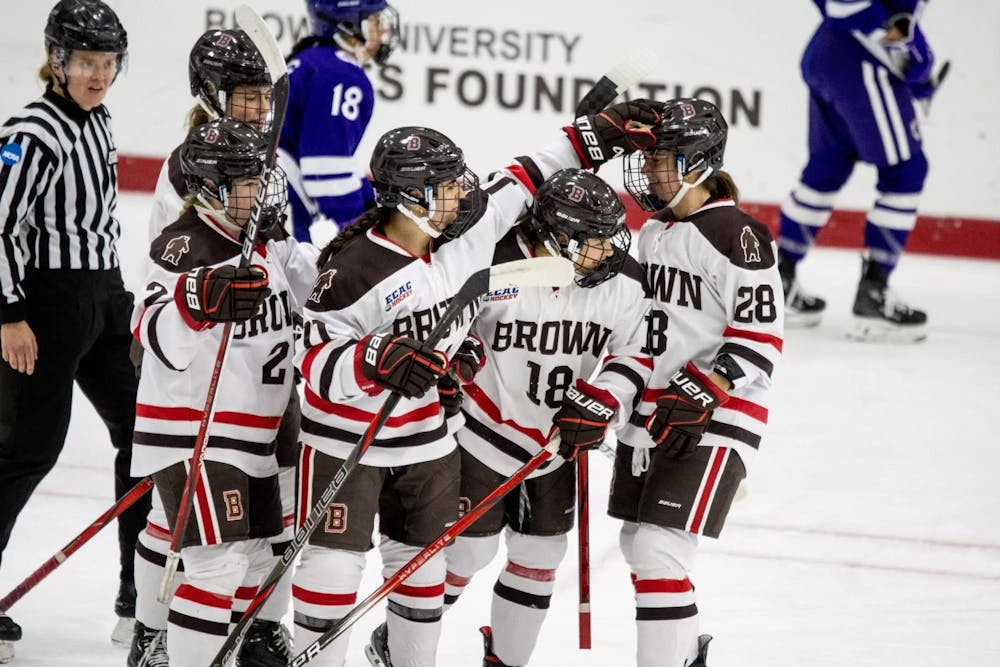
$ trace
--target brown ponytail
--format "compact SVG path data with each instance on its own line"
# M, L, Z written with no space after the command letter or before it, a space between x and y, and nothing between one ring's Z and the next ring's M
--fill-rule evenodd
M51 66L47 60L39 69L38 74L38 78L47 85L54 85L56 81L55 77L51 69Z
M736 205L739 205L739 190L732 176L727 171L718 171L708 178L703 184L710 194L710 200L727 199L732 199Z
M199 105L195 105L189 112L187 116L187 130L189 131L200 125L210 122L212 119L206 111Z
M393 209L389 207L373 206L368 209L357 219L346 227L323 248L317 261L317 266L321 271L328 261L349 243L378 224L388 222L392 215Z

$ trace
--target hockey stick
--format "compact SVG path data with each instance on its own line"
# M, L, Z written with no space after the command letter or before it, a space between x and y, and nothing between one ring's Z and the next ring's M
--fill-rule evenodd
M294 536L290 544L259 587L257 593L211 663L211 667L223 667L231 660L251 623L320 522L324 520L328 509L349 475L357 466L362 455L366 452L402 397L398 392L392 392L379 410L361 438L311 509L309 514ZM508 287L548 286L559 287L567 285L574 279L575 271L572 263L561 257L546 257L521 260L500 264L477 271L466 281L451 301L434 328L422 343L425 349L432 349L450 330L459 317L474 301L487 292Z
M587 451L581 451L577 456L577 498L578 520L578 579L579 597L578 618L579 649L591 649L590 577L589 540L589 468Z
M575 113L577 117L597 113L601 111L623 92L637 83L640 79L651 71L657 60L655 54L648 50L642 50L632 53L601 77L592 89L588 91L576 106Z
M5 596L0 602L0 612L5 612L29 592L38 584L99 532L146 494L154 486L151 478L147 477L141 481L119 499L106 511L65 546L40 566Z
M248 5L242 5L235 10L236 22L247 33L265 62L272 85L272 98L274 109L266 163L261 174L253 208L244 232L239 267L245 268L250 266L267 192L267 185L275 164L278 141L288 102L289 84L286 66L278 44L261 17ZM162 603L169 604L172 578L176 572L180 555L180 543L187 529L196 488L200 483L204 452L209 439L209 429L214 417L216 393L232 335L233 323L227 322L224 327L209 385L197 436L190 461L190 466L173 529L163 576L157 598Z
M542 464L558 452L560 441L557 435L538 453L473 508L467 512L383 583L383 585L358 604L320 637L305 648L291 663L291 667L299 667L315 659L320 652L344 633L361 617L399 586L420 567L448 545L508 493L517 486Z
M931 104L938 90L945 80L950 71L950 60L944 62L937 74L933 77L932 84L932 91L931 96L921 100L920 106L925 116L929 115Z

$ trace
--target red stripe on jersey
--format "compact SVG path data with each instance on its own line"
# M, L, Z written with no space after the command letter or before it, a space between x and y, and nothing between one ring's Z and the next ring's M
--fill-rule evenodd
M323 593L305 589L293 584L292 589L293 597L297 600L310 604L329 606L342 606L355 604L357 600L357 593Z
M650 357L637 357L633 356L631 357L627 357L637 362L643 366L652 369L653 367L653 359Z
M216 533L211 511L212 507L211 500L206 493L204 479L201 479L202 483L195 483L195 501L197 508L197 514L204 532L206 546L218 544L220 542L219 537ZM205 469L202 467L201 472L204 477Z
M465 394L474 401L477 405L494 423L507 425L533 440L541 447L545 447L549 440L540 430L523 426L511 420L502 419L499 409L475 382L467 384L463 388Z
M257 595L258 589L256 586L241 586L236 591L234 597L240 600L252 600Z
M396 594L410 597L425 598L430 598L444 595L444 582L429 586L415 586L403 584L398 585L395 589Z
M550 582L555 580L556 573L556 569L539 569L526 567L508 560L506 571L516 576L527 579L540 582Z
M202 411L194 408L157 406L137 403L136 408L136 416L139 417L169 421L200 421L202 417ZM265 429L277 429L280 424L281 416L265 416L239 412L225 411L215 412L213 423L241 426Z
M717 447L712 459L707 481L697 504L694 517L689 532L696 534L700 531L709 501L712 495L721 471L722 463L726 456L727 448L721 447Z
M169 529L159 526L147 520L146 529L146 533L155 539L170 542L172 536Z
M229 610L232 606L232 597L222 595L197 588L192 585L186 583L180 585L174 594L178 598L204 606Z
M571 144L575 153L580 161L583 168L591 168L592 164L587 153L580 144L579 135L575 127L571 125L563 127L563 130Z
M448 571L446 575L445 583L449 585L459 587L466 587L471 580L471 577L463 577Z
M283 517L283 527L288 528L294 524L295 514L288 514Z
M376 414L344 404L327 402L307 386L305 391L307 402L314 407L322 411L342 418L369 424L375 419ZM441 413L439 402L433 402L409 412L390 417L385 423L385 427L396 428L435 417Z
M761 405L748 400L732 396L728 400L721 409L731 409L744 414L750 417L766 424L768 420L769 410Z
M536 187L521 164L515 164L507 165L506 170L508 171L520 181L523 186L533 195L536 193Z
M693 587L688 578L680 580L670 579L656 579L646 580L634 579L633 584L636 593L640 594L645 593L684 593L692 591Z
M308 383L311 376L311 368L316 356L330 343L322 343L309 349L304 356L302 366L302 373Z
M305 522L310 513L309 494L312 485L311 474L311 470L313 458L312 454L314 450L310 445L302 444L300 456L299 473L299 507L298 524L300 528Z
M741 338L752 341L771 345L780 352L783 350L783 340L779 337L767 333L738 329L728 326L723 332L723 337L728 337Z

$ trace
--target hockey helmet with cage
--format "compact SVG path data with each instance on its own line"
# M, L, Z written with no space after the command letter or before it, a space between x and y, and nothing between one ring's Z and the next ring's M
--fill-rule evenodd
M400 31L398 12L385 0L305 0L314 36L332 39L339 37L349 37L363 44L367 43L368 36L365 32L364 22L372 15L377 15L382 22L384 30L383 40L372 59L378 64L384 64L398 44Z
M728 125L720 110L713 103L693 98L681 98L665 102L660 110L661 120L652 130L655 140L653 147L643 153L633 153L623 163L626 189L644 210L655 211L676 204L687 190L699 184L722 168L728 132ZM669 204L650 191L648 180L643 170L643 163L647 155L654 155L658 153L669 153L676 161L678 177L682 179L693 172L704 172L694 183L682 182L676 196Z
M191 94L199 99L206 110L220 118L226 115L227 96L238 86L269 86L271 82L266 66L261 55L247 34L240 29L222 30L208 30L200 36L192 48L189 58L189 79Z
M373 151L370 166L377 205L394 207L413 219L424 232L436 237L439 232L426 226L439 196L437 185L454 183L461 187L462 192L458 218L439 234L448 239L458 237L475 219L480 210L479 201L483 194L479 187L479 178L466 166L463 152L449 137L431 128L407 126L390 130L379 139ZM407 207L412 205L423 207L429 213L426 218L416 219Z
M120 73L128 48L127 33L114 11L107 5L99 0L60 0L50 11L44 32L46 52L55 54L62 67L66 67L70 52L74 50L113 53L117 54L117 68Z
M550 177L537 189L527 223L532 234L554 255L561 255L571 260L577 268L576 283L582 287L592 287L606 281L620 272L626 260L631 240L631 234L625 223L625 209L615 190L601 178L591 172L580 169L563 169ZM585 267L587 246L606 247L609 240L612 253L591 267Z
M203 198L208 197L226 204L234 180L259 177L262 173L268 158L269 141L248 124L232 119L224 118L196 126L188 134L180 148L179 155L181 169L190 194ZM278 167L270 170L261 218L260 231L264 232L269 223L282 223L287 202L287 186L284 174Z

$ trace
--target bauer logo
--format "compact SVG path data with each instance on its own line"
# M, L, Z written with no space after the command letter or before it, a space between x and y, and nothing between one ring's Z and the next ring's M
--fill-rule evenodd
M519 291L517 287L509 287L492 291L487 293L485 300L489 302L511 300L517 298L519 294Z
M396 289L384 298L385 310L387 312L413 294L412 282L408 281Z
M23 151L20 145L16 143L6 143L0 150L0 162L5 165L12 166L18 164L21 160L23 153Z

